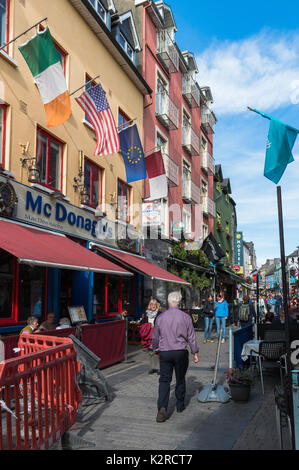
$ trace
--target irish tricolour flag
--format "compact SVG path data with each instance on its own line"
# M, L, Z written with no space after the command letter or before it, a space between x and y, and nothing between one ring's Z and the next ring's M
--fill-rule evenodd
M43 31L38 33L27 42L19 47L21 53L27 63L37 85L45 108L47 119L47 123L48 127L58 126L64 123L69 117L71 113L71 107L69 94L65 78L59 56L55 47L52 37L48 28Z

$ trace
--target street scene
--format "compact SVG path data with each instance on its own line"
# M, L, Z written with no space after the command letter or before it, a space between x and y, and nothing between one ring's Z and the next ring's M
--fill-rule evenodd
M297 150L299 88L298 5L292 5L293 14L275 1L240 6L235 0L216 0L213 7L194 0L27 0L0 0L0 451L51 451L51 456L68 451L96 451L103 465L126 465L137 469L151 465L192 465L203 451L296 451L299 447L299 315L298 165Z

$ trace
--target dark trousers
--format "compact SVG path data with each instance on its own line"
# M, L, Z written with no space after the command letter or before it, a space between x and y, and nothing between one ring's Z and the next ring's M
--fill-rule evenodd
M180 409L184 407L184 401L186 390L185 376L188 368L189 360L189 354L187 350L175 350L169 351L160 352L160 371L159 386L158 409L164 408L167 410L170 392L170 384L172 380L173 370L175 370L176 382L175 394L177 401L177 409Z

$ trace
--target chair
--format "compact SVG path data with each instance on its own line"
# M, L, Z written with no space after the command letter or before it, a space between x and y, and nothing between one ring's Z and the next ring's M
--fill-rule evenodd
M258 366L260 374L262 392L264 395L263 369L262 371L262 359L265 360L275 366L279 365L281 380L282 382L281 357L286 353L286 345L284 341L273 341L275 340L267 341L265 340L260 342L259 346L259 350L256 356L258 362Z
M285 330L265 330L264 335L264 340L267 341L285 341Z

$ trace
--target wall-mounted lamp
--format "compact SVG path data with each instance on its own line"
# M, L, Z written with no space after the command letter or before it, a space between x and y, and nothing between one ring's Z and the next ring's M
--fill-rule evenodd
M22 167L23 168L27 167L28 169L28 181L31 183L39 183L40 181L40 170L37 164L36 157L28 157L29 147L30 145L28 141L26 144L20 144L22 150L21 152L24 158L20 158L21 163ZM28 162L30 162L29 166Z

